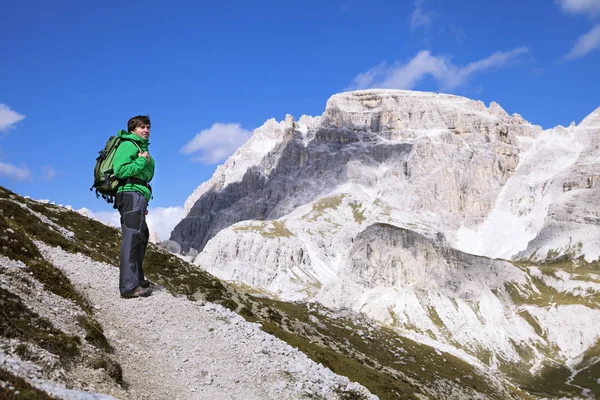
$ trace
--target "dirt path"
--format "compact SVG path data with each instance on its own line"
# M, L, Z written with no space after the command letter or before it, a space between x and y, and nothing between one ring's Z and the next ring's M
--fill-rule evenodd
M76 288L87 296L96 311L95 316L104 327L106 336L115 350L115 354L122 366L124 379L129 386L129 399L298 399L313 396L329 399L339 398L339 390L352 390L368 395L366 389L355 383L349 383L347 378L336 375L287 344L260 330L258 325L246 322L242 317L218 305L208 303L192 302L182 297L174 297L165 291L156 291L149 298L121 299L117 291L118 269L92 260L80 254L75 255L38 243L44 257L64 272Z

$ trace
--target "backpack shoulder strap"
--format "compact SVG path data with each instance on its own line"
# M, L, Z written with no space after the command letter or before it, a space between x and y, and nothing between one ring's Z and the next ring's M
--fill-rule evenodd
M121 138L121 140L119 144L126 141L129 142L133 143L137 148L140 153L142 152L141 148L136 141L129 139L125 139Z

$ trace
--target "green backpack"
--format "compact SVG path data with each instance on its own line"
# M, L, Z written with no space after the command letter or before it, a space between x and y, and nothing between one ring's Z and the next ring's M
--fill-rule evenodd
M103 150L99 151L99 155L96 159L96 162L94 170L94 182L90 190L91 191L95 189L95 193L97 198L101 197L109 203L113 203L118 188L122 182L114 175L113 162L118 146L124 141L129 141L135 144L139 151L141 152L139 145L134 141L122 138L118 136L111 136L108 140Z

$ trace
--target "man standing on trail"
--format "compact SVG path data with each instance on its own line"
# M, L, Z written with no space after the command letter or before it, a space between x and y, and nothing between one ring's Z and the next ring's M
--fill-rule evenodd
M148 152L150 129L150 119L148 115L139 115L129 119L127 126L128 131L121 130L118 135L122 140L114 156L113 165L114 174L121 182L115 200L115 207L119 210L122 233L122 242L120 256L120 273L119 288L121 296L125 298L142 297L149 296L152 292L149 281L145 279L142 266L149 237L149 231L146 223L147 207L152 195L152 190L149 183L153 178L155 167L155 162Z

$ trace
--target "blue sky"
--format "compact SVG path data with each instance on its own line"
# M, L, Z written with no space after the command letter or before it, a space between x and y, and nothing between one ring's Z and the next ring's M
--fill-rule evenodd
M212 175L215 168L269 118L283 119L287 113L299 118L302 114L321 115L330 95L350 89L377 87L438 91L462 95L486 102L497 101L510 113L521 113L526 119L545 128L578 122L600 105L600 0L465 1L420 0L406 1L365 0L245 1L198 2L194 1L87 1L3 0L0 23L0 184L18 193L78 208L85 207L106 218L112 208L89 193L95 156L110 135L126 127L126 122L132 115L149 113L152 119L151 152L157 163L151 207L157 225L174 218L189 194Z

